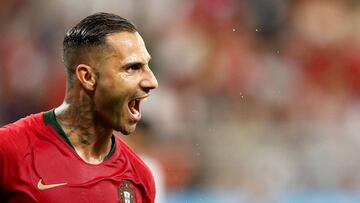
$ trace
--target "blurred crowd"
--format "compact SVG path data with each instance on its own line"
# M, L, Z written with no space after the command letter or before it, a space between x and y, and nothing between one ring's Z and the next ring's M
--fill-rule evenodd
M65 71L61 59L61 44L66 30L87 15L101 11L112 12L129 19L137 25L153 58L150 64L161 85L143 105L143 122L134 136L123 138L138 151L155 160L163 178L164 192L169 202L180 202L194 196L192 202L241 202L279 202L287 198L305 198L312 195L341 193L354 198L360 189L360 90L360 2L356 0L118 0L90 0L86 2L66 0L0 0L0 124L6 124L29 114L47 110L61 104L65 90Z

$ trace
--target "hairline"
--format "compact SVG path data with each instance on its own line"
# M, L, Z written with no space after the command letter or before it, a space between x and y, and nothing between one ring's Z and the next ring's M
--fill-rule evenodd
M78 51L82 52L81 56L77 57L77 60L87 60L87 62L80 62L78 61L74 64L68 64L72 67L68 67L65 63L66 67L67 82L69 85L69 87L71 87L73 82L71 81L75 78L72 78L76 75L75 73L71 71L76 71L77 66L81 64L85 64L91 66L89 67L93 67L94 72L98 78L100 75L98 67L106 58L104 54L102 53L106 52L109 53L114 52L116 48L110 43L108 38L113 35L121 33L128 33L133 34L140 33L136 30L118 30L111 32L107 33L104 37L104 41L103 41L99 44L93 45L95 44L90 44L80 45L82 46L74 49L81 49ZM100 60L95 60L94 58L96 57L100 57ZM87 53L83 53L85 49L88 49ZM67 47L71 49L74 47ZM100 53L101 51L101 55L97 55ZM83 59L86 58L88 59Z

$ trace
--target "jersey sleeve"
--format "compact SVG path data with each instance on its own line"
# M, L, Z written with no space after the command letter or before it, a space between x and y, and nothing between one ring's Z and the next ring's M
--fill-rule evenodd
M3 184L4 169L5 165L4 167L4 161L3 154L0 146L0 199L4 199L2 197L3 192L3 188L4 182Z
M5 142L4 140L7 133L7 129L5 128L0 128L0 199L2 199L3 190L4 186L5 166L5 155L4 151L5 147Z
M154 201L155 203L156 195L156 190L154 178L153 174L152 174L150 170L150 192L151 190L150 195L153 203Z

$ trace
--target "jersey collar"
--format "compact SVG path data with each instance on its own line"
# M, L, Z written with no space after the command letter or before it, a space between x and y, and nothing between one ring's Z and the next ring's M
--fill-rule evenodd
M55 130L58 134L69 146L75 150L75 149L68 137L60 125L57 121L55 113L55 109L52 109L44 113L44 121L45 125L46 125L50 124ZM113 153L114 153L116 148L115 139L114 135L112 135L111 140L112 141L111 148L109 152L105 157L104 160L106 160L110 158Z

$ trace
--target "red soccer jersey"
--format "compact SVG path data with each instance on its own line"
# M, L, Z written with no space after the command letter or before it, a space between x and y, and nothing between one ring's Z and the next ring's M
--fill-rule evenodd
M98 165L89 164L83 161L77 154L71 144L67 139L59 124L56 121L54 110L29 116L16 122L0 128L0 202L44 202L48 203L55 202L94 202L150 203L154 202L155 194L155 189L153 177L149 169L140 159L120 138L113 136L113 142L112 149L106 160Z

